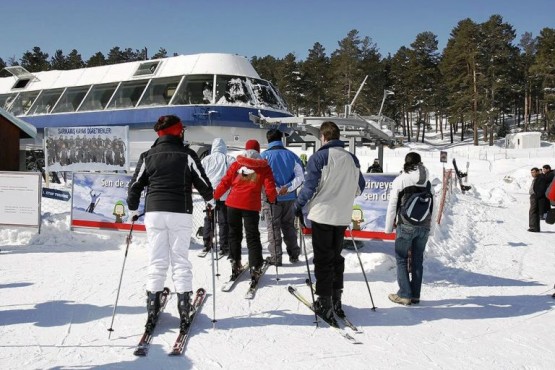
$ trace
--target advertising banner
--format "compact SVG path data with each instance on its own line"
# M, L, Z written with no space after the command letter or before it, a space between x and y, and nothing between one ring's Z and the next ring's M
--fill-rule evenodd
M131 225L131 221L128 214L129 212L126 200L128 187L133 175L121 174L81 173L73 173L73 190L71 214L71 228L91 228L125 230L129 230ZM141 217L134 225L134 231L146 231ZM144 213L144 193L139 208L139 214Z
M40 232L41 200L41 192L42 181L41 174L37 172L15 172L8 171L4 172L0 172L0 225L10 225L39 227Z
M94 127L79 127L45 128L45 159L46 171L116 171L129 169L128 146L128 126L96 126Z
M352 229L353 238L357 240L374 239L395 240L395 233L385 233L385 221L391 186L393 181L399 174L377 173L367 173L363 175L366 183L365 188L361 194L355 198L353 206L352 216L350 228ZM310 222L306 217L305 211L305 221L307 228L304 229L304 233L310 234ZM348 228L345 233L346 239L350 239L351 235Z

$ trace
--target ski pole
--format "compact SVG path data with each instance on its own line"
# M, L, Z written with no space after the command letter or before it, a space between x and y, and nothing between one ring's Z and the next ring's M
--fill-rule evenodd
M276 281L280 281L278 269L278 264L277 257L278 259L277 252L277 243L275 231L274 227L273 216L272 203L267 203L269 204L270 216L270 220L272 232L272 235L274 243L275 266L276 272ZM276 201L277 203L277 198Z
M312 282L310 269L308 259L305 240L302 230L304 223L300 216L299 219L299 236L300 242L302 245L305 257L307 271L309 284L311 293L312 303L313 308L315 305L314 289L312 289ZM318 327L319 323L318 316L314 310L315 317L315 321L316 327Z
M215 323L217 322L216 317L216 297L215 276L215 263L217 263L217 253L215 250L215 246L214 244L212 249L211 247L212 265L212 277L213 293L212 297L213 305L213 317L212 321L213 325L213 329L215 329ZM212 229L214 237L215 237L216 233L215 234L214 224L215 224L212 217Z
M351 227L349 224L348 227L350 233L351 239L353 243L362 271L367 287L370 297L372 305L372 310L375 311L376 309L373 299L368 280L365 272L364 269L362 261L360 257L360 254L356 245L356 243L353 236Z
M213 247L212 249L215 249L215 256L216 270L215 268L216 273L215 276L219 277L220 276L219 271L218 246L218 242L216 226L218 218L218 210L217 203L215 203L213 214L211 219L213 236L214 240ZM214 274L214 270L213 273Z
M114 330L113 328L113 324L118 303L124 268L125 268L126 260L130 243L131 243L132 235L133 230L135 221L133 218L132 221L129 233L126 238L126 246L124 258L120 276L118 287L115 304L114 305L111 322L110 327L108 330L109 332L109 340L111 336L111 334ZM137 219L145 214L143 213L137 217Z

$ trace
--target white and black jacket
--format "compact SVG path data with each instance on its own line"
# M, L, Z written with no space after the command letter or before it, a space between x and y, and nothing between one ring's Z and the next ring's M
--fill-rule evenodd
M140 196L144 188L147 187L145 212L152 212L159 211L163 212L186 213L193 214L192 191L193 185L206 201L211 200L213 196L213 190L199 159L195 152L182 142L181 138L171 135L166 135L157 139L149 150L141 154L134 174L128 189L127 203L130 210L137 210L140 202Z

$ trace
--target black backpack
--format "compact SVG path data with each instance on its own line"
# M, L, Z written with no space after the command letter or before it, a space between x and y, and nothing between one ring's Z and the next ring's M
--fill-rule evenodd
M399 208L399 213L403 221L405 221L410 224L418 226L423 225L431 216L433 209L433 194L431 190L431 184L428 180L425 187L422 186L426 180L425 179L425 172L424 168L420 168L420 177L417 185L408 187L402 190L399 198L400 202L404 198L406 199Z

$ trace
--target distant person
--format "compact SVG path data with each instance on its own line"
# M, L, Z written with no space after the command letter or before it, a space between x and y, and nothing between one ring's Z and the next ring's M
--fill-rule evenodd
M383 170L380 164L379 159L376 158L371 166L368 167L367 172L368 173L383 173Z
M213 187L216 188L231 165L235 161L234 157L227 154L227 146L223 139L219 138L215 138L212 143L211 149L211 153L202 160L202 165ZM218 244L220 256L229 255L229 243L228 241L229 227L227 220L227 207L225 204L229 191L221 196L215 203L215 209L217 217L218 231ZM213 238L214 230L212 230L212 225L213 215L209 214L214 210L208 209L204 220L203 232L204 250L206 252L210 251L213 246Z
M283 134L279 129L272 129L267 132L268 149L261 154L262 158L267 160L272 170L278 194L277 202L273 204L264 202L262 209L267 223L269 259L269 264L282 266L282 240L285 244L290 263L299 262L300 248L297 241L297 234L295 226L295 215L294 204L297 197L297 190L304 181L304 173L301 159L294 153L284 147L282 142Z
M99 201L100 195L101 197L101 192L99 192L95 194L92 188L90 191L90 193L91 201L86 211L86 212L93 213L95 208Z
M341 255L345 231L351 222L354 198L364 190L365 181L361 172L358 157L344 149L344 142L340 140L340 128L333 122L327 121L322 123L319 130L322 147L311 156L308 162L304 185L301 189L295 204L296 214L303 221L302 209L306 206L308 210L307 218L311 221L314 258L314 272L316 279L316 293L318 297L314 304L313 310L328 321L335 322L334 312L339 316L345 316L341 302L344 283L344 276L345 258Z
M228 209L229 239L229 255L232 267L232 278L236 278L242 268L241 259L241 245L244 227L248 253L249 264L252 282L257 282L260 276L263 263L262 248L259 229L259 213L261 209L261 196L263 188L269 202L275 203L277 195L273 174L266 160L260 157L260 146L257 140L247 140L244 153L237 157L221 180L214 193L214 198L219 201L229 189L231 189L225 203Z
M543 174L545 177L545 183L548 188L553 181L555 172L551 169L550 165L546 164L547 165L543 165L542 170ZM546 219L547 213L551 208L550 201L546 197L543 211L545 212L539 217L544 220Z
M172 266L172 277L177 295L178 312L181 320L180 327L183 331L189 324L189 315L191 303L193 274L191 263L188 258L193 222L193 207L192 192L194 186L206 202L213 200L213 189L205 173L200 160L194 151L184 144L184 127L179 117L171 114L159 118L154 127L158 137L150 149L140 155L136 168L128 189L127 203L130 217L133 221L137 220L141 194L147 186L144 223L148 241L148 264L146 288L148 317L146 327L150 332L156 323L160 306L160 296L164 287L168 266Z
M547 199L545 195L548 186L546 183L546 177L537 167L531 168L531 175L533 179L529 191L530 197L529 220L529 232L540 232L540 220L546 211Z
M207 82L203 90L203 103L208 104L212 102L212 88Z
M419 193L424 189L429 181L428 171L421 161L421 156L415 152L410 152L406 155L402 173L393 180L386 215L385 232L390 233L396 228L395 252L397 271L398 292L387 297L393 302L404 305L418 304L420 300L423 274L423 258L431 227L431 212L421 225L413 225L402 217L399 211L413 193ZM409 276L409 267L413 276Z

